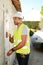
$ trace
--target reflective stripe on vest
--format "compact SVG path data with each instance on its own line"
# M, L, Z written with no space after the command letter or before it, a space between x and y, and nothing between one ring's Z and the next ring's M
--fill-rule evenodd
M22 23L18 30L16 28L14 31L14 46L17 46L22 40L21 41L22 30L25 25L23 24ZM27 41L25 45L26 46L24 46L16 51L16 53L26 54L30 53L30 42L29 38L30 39L28 34L27 39Z
M18 42L18 43L22 41L23 40L14 40L14 42ZM27 40L28 43L31 41Z
M24 46L21 48L25 49L30 48L30 46ZM13 46L16 47L16 45Z

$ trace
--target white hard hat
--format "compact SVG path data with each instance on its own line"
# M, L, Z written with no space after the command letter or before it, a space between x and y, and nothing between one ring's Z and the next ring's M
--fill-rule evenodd
M22 14L22 12L18 12L14 14L13 17L18 17L23 19L24 18Z

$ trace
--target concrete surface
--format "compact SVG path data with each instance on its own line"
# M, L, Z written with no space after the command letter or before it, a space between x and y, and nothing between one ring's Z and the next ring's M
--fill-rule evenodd
M29 61L28 65L43 65L43 52L35 50L33 46L32 45L31 43L31 51Z

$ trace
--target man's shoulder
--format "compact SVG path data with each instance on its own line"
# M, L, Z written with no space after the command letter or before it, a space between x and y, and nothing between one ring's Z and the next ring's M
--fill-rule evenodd
M26 25L24 25L23 29L24 29L27 30L25 29L29 30L28 26Z
M29 31L28 26L26 24L24 27L23 25L22 34L23 35L28 35Z

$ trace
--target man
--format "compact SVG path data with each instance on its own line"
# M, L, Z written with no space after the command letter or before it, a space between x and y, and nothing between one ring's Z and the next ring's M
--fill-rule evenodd
M15 50L17 58L19 65L28 65L28 61L30 52L30 42L29 38L30 40L29 35L29 30L27 26L22 23L22 21L23 17L21 12L18 12L13 16L14 24L18 26L17 27L14 31L14 35L15 36L11 37L11 34L9 39L11 43L12 42L13 43L14 41L14 48L10 49L7 54L9 57Z

